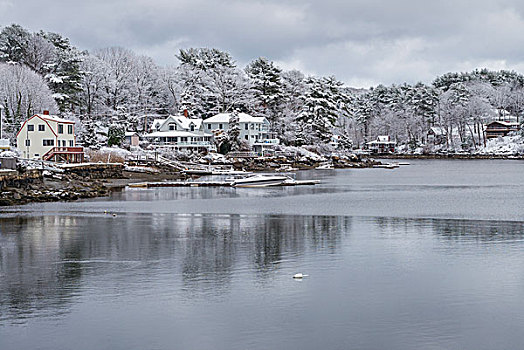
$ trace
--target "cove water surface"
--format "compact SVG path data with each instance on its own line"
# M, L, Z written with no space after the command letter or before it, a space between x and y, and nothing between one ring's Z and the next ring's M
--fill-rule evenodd
M0 349L436 349L519 349L524 342L521 326L524 322L524 161L413 161L411 166L394 170L374 169L302 172L298 177L322 179L322 185L310 187L254 189L168 188L123 191L109 198L69 203L49 203L2 209L0 216ZM301 281L291 278L297 271L310 275ZM104 214L104 210L117 213L116 217Z

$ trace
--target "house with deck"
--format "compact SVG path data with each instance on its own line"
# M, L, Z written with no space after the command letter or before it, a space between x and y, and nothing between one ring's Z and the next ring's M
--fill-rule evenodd
M73 163L83 163L84 155L83 147L76 146L75 126L75 122L70 120L63 119L56 116L50 115L48 111L44 111L43 114L36 114L23 123L17 134L17 148L22 154L22 158L38 159L50 161Z
M213 134L204 130L202 119L196 118L190 118L183 116L170 116L165 119L154 119L150 132L142 137L153 145L159 147L168 147L174 150L185 151L189 150L194 151L205 151L216 150L212 138Z
M390 136L382 135L377 137L377 139L366 143L367 148L373 153L394 153L395 151L396 141L393 141Z
M486 139L501 137L506 136L511 132L516 132L520 130L520 126L518 122L510 121L493 121L486 124L485 129L485 133Z
M240 138L248 142L252 148L256 143L258 147L262 147L265 145L271 145L278 144L278 139L270 139L274 141L265 141L269 139L269 121L264 117L254 117L245 113L238 113L239 118ZM203 121L205 131L215 133L226 132L229 128L231 113L220 113Z

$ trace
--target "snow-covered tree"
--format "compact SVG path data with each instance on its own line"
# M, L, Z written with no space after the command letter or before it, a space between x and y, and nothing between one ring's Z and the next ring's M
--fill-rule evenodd
M181 80L182 91L181 96L181 108L186 109L193 115L205 118L221 112L232 112L235 108L246 112L249 101L248 95L249 83L244 73L236 67L235 63L228 53L216 49L202 48L193 48L185 50L181 50L177 56L180 62L179 69L179 76Z
M4 126L4 130L10 138L14 139L14 135L20 126L21 122L35 114L47 110L53 112L57 112L57 106L52 96L52 93L41 76L34 72L25 65L0 63L0 102L4 107L3 117L5 122Z
M274 130L281 130L281 125L276 125L281 114L281 110L283 99L283 85L281 77L282 71L266 58L260 57L249 64L245 70L250 80L254 99L253 103L252 112L255 116L263 116L267 118Z
M296 116L296 122L303 125L298 136L302 140L307 144L329 143L332 139L333 131L336 122L340 111L340 104L343 103L340 89L342 84L333 77L325 78L318 78L310 77L306 80L307 88L306 92L303 98L304 101L302 111Z
M109 74L109 68L105 63L97 57L92 55L86 54L83 59L80 65L82 76L80 97L79 98L81 107L80 112L86 114L91 117L104 111L104 101L106 97L105 83L107 75Z

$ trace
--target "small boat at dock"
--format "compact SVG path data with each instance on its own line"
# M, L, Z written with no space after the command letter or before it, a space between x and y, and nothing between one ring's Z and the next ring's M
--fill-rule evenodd
M258 174L239 179L236 179L232 182L232 186L237 187L261 187L278 186L282 185L285 181L291 179L287 176L279 175L272 175Z

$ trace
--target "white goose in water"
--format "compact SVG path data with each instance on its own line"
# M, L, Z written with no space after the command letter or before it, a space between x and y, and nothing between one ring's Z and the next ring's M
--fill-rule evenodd
M301 279L305 277L306 277L310 276L302 273L298 273L294 275L293 278L296 279Z

